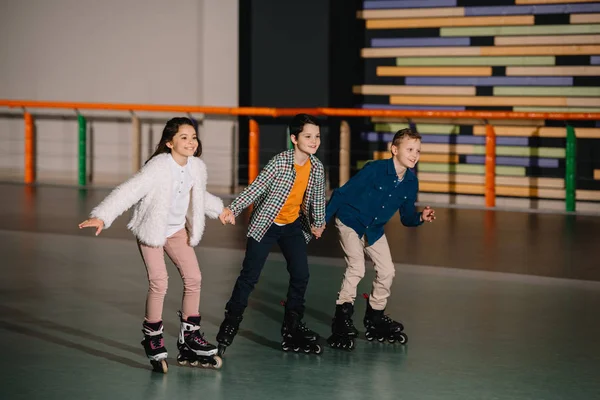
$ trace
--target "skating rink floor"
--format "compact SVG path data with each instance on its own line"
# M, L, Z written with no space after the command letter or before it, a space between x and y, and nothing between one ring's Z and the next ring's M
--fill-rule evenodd
M437 221L415 229L404 228L396 216L385 229L398 267L387 313L404 323L409 340L406 346L365 341L362 320L366 302L357 298L355 322L361 333L353 353L327 348L321 356L281 352L279 331L284 310L280 303L287 290L287 274L283 258L275 248L252 295L239 335L226 353L222 370L181 367L175 362L182 283L174 266L168 263L171 278L164 314L170 369L166 375L153 372L140 344L147 277L133 237L125 228L128 215L123 216L98 238L90 231L80 231L76 226L108 191L43 186L31 187L14 184L0 184L0 344L1 399L146 399L461 399L536 399L600 399L600 216L590 216L437 208ZM210 220L197 253L203 275L201 302L203 328L208 340L214 343L223 310L241 266L245 241L245 220L242 216L234 228ZM329 335L335 300L344 269L334 227L327 229L323 238L309 243L311 278L307 295L306 324L325 338ZM374 273L370 265L358 293L369 292Z

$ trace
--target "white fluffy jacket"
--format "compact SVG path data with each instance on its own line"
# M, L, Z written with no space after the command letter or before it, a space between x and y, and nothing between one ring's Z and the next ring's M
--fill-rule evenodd
M101 219L104 223L104 229L109 228L116 218L135 204L133 216L128 226L141 243L154 247L159 247L165 244L168 225L168 217L173 195L173 182L170 163L171 155L166 153L154 157L134 176L116 188L96 207L92 211L90 216ZM213 219L218 217L224 208L222 200L206 191L207 177L207 172L205 163L197 157L189 157L190 167L190 172L193 182L190 197L190 202L186 218L186 227L189 232L189 244L194 247L200 242L205 226L205 215Z

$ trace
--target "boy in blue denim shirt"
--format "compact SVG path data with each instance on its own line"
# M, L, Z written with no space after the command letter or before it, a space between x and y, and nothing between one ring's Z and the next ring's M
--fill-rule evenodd
M435 215L434 210L427 206L422 212L416 212L415 203L418 191L418 178L409 168L414 168L420 157L421 141L420 134L408 128L398 131L394 136L391 148L392 158L368 162L361 171L340 188L335 190L326 209L326 222L334 215L347 267L336 304L336 310L332 325L332 335L327 342L334 348L354 349L354 338L359 334L352 322L357 286L365 272L365 252L372 259L376 273L371 294L368 299L364 322L367 339L393 342L397 340L401 343L405 343L407 339L402 324L389 318L384 312L390 292L395 272L390 250L384 231L384 226L398 210L402 224L406 226L418 226L425 222L433 222Z

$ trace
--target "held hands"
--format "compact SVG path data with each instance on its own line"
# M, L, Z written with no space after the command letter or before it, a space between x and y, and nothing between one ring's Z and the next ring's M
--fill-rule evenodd
M422 221L427 222L432 222L436 219L435 215L435 211L429 206L426 206L422 213L421 218Z
M104 222L101 220L97 218L91 218L84 221L78 225L80 229L90 227L96 228L96 232L95 235L97 236L100 234L104 227Z
M319 239L325 229L326 225L324 224L319 228L317 228L313 226L311 226L311 233L316 237L314 238Z
M234 225L235 225L235 217L233 213L230 209L226 207L219 216L219 218L222 224L225 225L228 223Z

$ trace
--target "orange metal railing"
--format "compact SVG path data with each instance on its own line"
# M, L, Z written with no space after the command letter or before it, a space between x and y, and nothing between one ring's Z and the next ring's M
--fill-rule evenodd
M552 113L481 111L438 111L416 110L387 110L344 108L279 108L257 107L221 107L177 105L124 104L104 103L32 101L23 100L0 100L0 107L24 109L25 131L25 183L29 184L35 182L35 142L33 120L29 110L34 109L50 109L97 110L187 113L257 117L275 117L292 116L299 113L308 113L316 116L337 117L366 117L425 118L479 119L487 121L498 119L529 120L600 120L600 113ZM491 207L495 206L495 171L496 163L495 136L494 127L486 122L485 193L486 206ZM249 123L249 183L255 179L259 171L259 127L257 122L251 119ZM136 126L134 117L134 142L132 158L134 164L139 166L140 154L139 138L139 120ZM349 132L344 132L344 140L348 142Z

